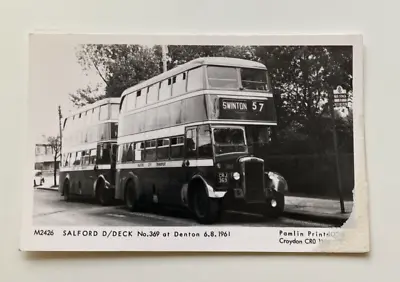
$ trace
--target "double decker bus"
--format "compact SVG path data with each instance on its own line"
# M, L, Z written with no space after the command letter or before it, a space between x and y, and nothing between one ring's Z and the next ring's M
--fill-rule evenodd
M167 205L183 207L189 209L199 223L211 224L219 220L221 213L224 209L239 210L256 208L266 216L278 217L284 209L284 194L276 188L276 181L268 176L280 175L266 172L264 168L264 160L256 155L269 139L269 128L277 124L273 96L270 90L266 66L260 63L241 59L208 57L195 59L125 90L121 97L118 134L118 154L116 176L116 199L123 200L127 208L134 211L148 205Z
M63 122L62 135L62 161L60 166L59 185L59 191L67 202L76 196L88 198L95 198L100 204L105 205L110 204L114 197L115 189L115 183L116 147L118 128L118 118L120 98L107 98L85 106L80 108L65 118Z

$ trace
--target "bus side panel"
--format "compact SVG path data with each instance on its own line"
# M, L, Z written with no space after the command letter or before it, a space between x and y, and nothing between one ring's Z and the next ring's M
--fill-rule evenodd
M83 185L83 194L86 196L94 196L93 189L94 182L96 179L97 178L96 173L94 170L86 170L82 173L84 174Z
M63 170L60 170L59 174L59 178L58 182L59 186L58 190L60 194L63 194L64 184L65 179L67 174L67 172Z
M70 175L70 192L71 194L80 195L82 194L83 183L84 175L84 171L78 170L74 170L76 171L71 171L69 175Z

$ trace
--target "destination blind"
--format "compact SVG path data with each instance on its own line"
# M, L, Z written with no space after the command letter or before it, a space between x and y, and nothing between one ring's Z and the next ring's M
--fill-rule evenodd
M276 112L274 107L274 103L272 98L262 99L231 99L219 98L219 111L218 119L230 119L253 120L271 122L276 122Z

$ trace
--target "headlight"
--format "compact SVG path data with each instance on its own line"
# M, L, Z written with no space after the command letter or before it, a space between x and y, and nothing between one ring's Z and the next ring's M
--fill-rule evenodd
M238 172L234 172L233 175L234 180L239 180L240 178L240 174Z

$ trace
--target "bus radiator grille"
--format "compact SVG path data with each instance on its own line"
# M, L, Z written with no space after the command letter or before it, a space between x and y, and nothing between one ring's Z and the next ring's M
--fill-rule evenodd
M246 162L245 165L245 196L246 202L261 202L265 200L264 189L264 167L262 162Z

